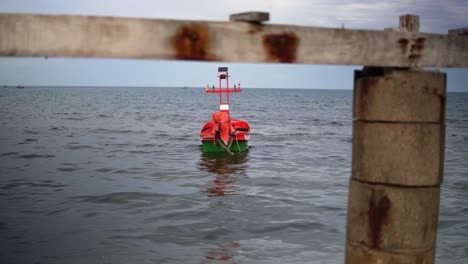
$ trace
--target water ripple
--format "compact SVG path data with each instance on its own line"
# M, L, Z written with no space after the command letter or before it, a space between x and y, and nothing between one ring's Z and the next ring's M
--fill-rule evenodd
M200 128L219 107L217 98L203 94L203 89L151 88L147 87L39 87L24 90L4 89L0 91L0 162L1 246L0 262L13 263L295 263L342 263L344 259L348 186L351 173L352 133L352 91L295 90L291 89L245 89L242 95L233 97L232 117L248 120L252 127L249 152L244 155L203 155L199 139ZM468 228L468 179L467 169L468 111L466 94L448 95L445 177L441 197L436 260L441 263L458 264L468 258L466 235Z

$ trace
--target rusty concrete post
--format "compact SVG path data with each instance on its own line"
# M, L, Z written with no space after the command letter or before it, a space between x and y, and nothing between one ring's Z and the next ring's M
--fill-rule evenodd
M436 71L424 71L420 70L364 67L363 71L356 71L354 85L352 173L349 190L347 224L346 263L351 264L380 263L416 263L423 264L434 263L435 255L440 193L440 185L442 181L444 158L446 74Z
M399 28L404 29L410 32L419 32L420 27L419 16L410 14L405 14L407 15L401 15L399 18Z

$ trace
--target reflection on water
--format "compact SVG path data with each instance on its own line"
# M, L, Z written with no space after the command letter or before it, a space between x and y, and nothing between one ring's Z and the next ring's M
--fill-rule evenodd
M213 179L208 184L206 191L208 197L226 198L226 196L239 194L236 190L236 183L240 181L246 177L246 166L248 159L248 153L235 155L229 155L228 153L214 154L202 153L200 161L200 170L208 172L213 175ZM240 247L239 241L223 242L218 241L218 243L212 248L207 251L205 255L205 263L237 263L235 257ZM227 199L222 199L222 201L217 200L217 204L222 206L215 206L216 210L221 210L226 209L230 206L223 202ZM229 215L229 210L220 215ZM215 225L222 225L222 223L213 223ZM217 220L224 221L223 218ZM216 222L216 218L212 220Z
M212 187L207 189L208 197L219 196L230 195L234 195L235 193L233 189L234 188L230 188L233 183L234 185L235 181L234 180L230 180L234 177L227 175L220 175L215 177L217 178L213 181L216 185Z
M201 170L217 174L229 174L227 173L236 174L245 173L245 166L237 166L244 164L248 159L248 153L239 154L235 155L230 155L227 153L202 153L201 156L200 166Z
M256 130L248 154L239 156L221 155L203 155L196 131L217 106L217 101L195 89L116 87L94 89L76 87L37 89L0 89L0 263L305 263L344 263L346 209L352 149L352 91L257 89L246 91L246 96L236 102L236 115L246 118ZM445 176L441 199L436 263L453 264L468 263L468 245L466 237L468 229L468 159L466 155L468 140L468 94L457 93L448 96Z
M200 165L200 169L215 174L212 182L206 190L208 197L231 195L236 194L235 189L235 184L240 178L245 177L245 163L248 159L248 154L230 155L226 153L213 154L203 153L201 157Z
M239 242L235 241L234 242L222 244L218 244L217 247L212 249L208 251L205 257L206 261L206 263L236 263L235 259L234 258L236 253L240 246Z

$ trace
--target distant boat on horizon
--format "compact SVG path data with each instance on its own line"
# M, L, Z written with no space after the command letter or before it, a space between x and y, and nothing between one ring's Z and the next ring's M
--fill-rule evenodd
M16 86L16 88L21 89L25 88L24 87L24 86L19 84L19 85Z

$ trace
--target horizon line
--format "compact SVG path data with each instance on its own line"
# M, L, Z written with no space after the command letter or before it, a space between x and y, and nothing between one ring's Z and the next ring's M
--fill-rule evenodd
M131 88L129 87L136 88L168 88L191 89L203 89L206 87L200 86L137 86L121 85L117 86L109 85L28 85L18 84L25 88L29 87L30 88L57 88L61 87L78 88ZM315 88L293 87L248 87L240 89L278 89L301 90L320 90L343 91L353 91L354 88L350 89L342 88L338 89L332 88ZM458 90L452 91L447 91L447 93L468 93L468 91ZM1 88L16 88L18 85L2 85Z

